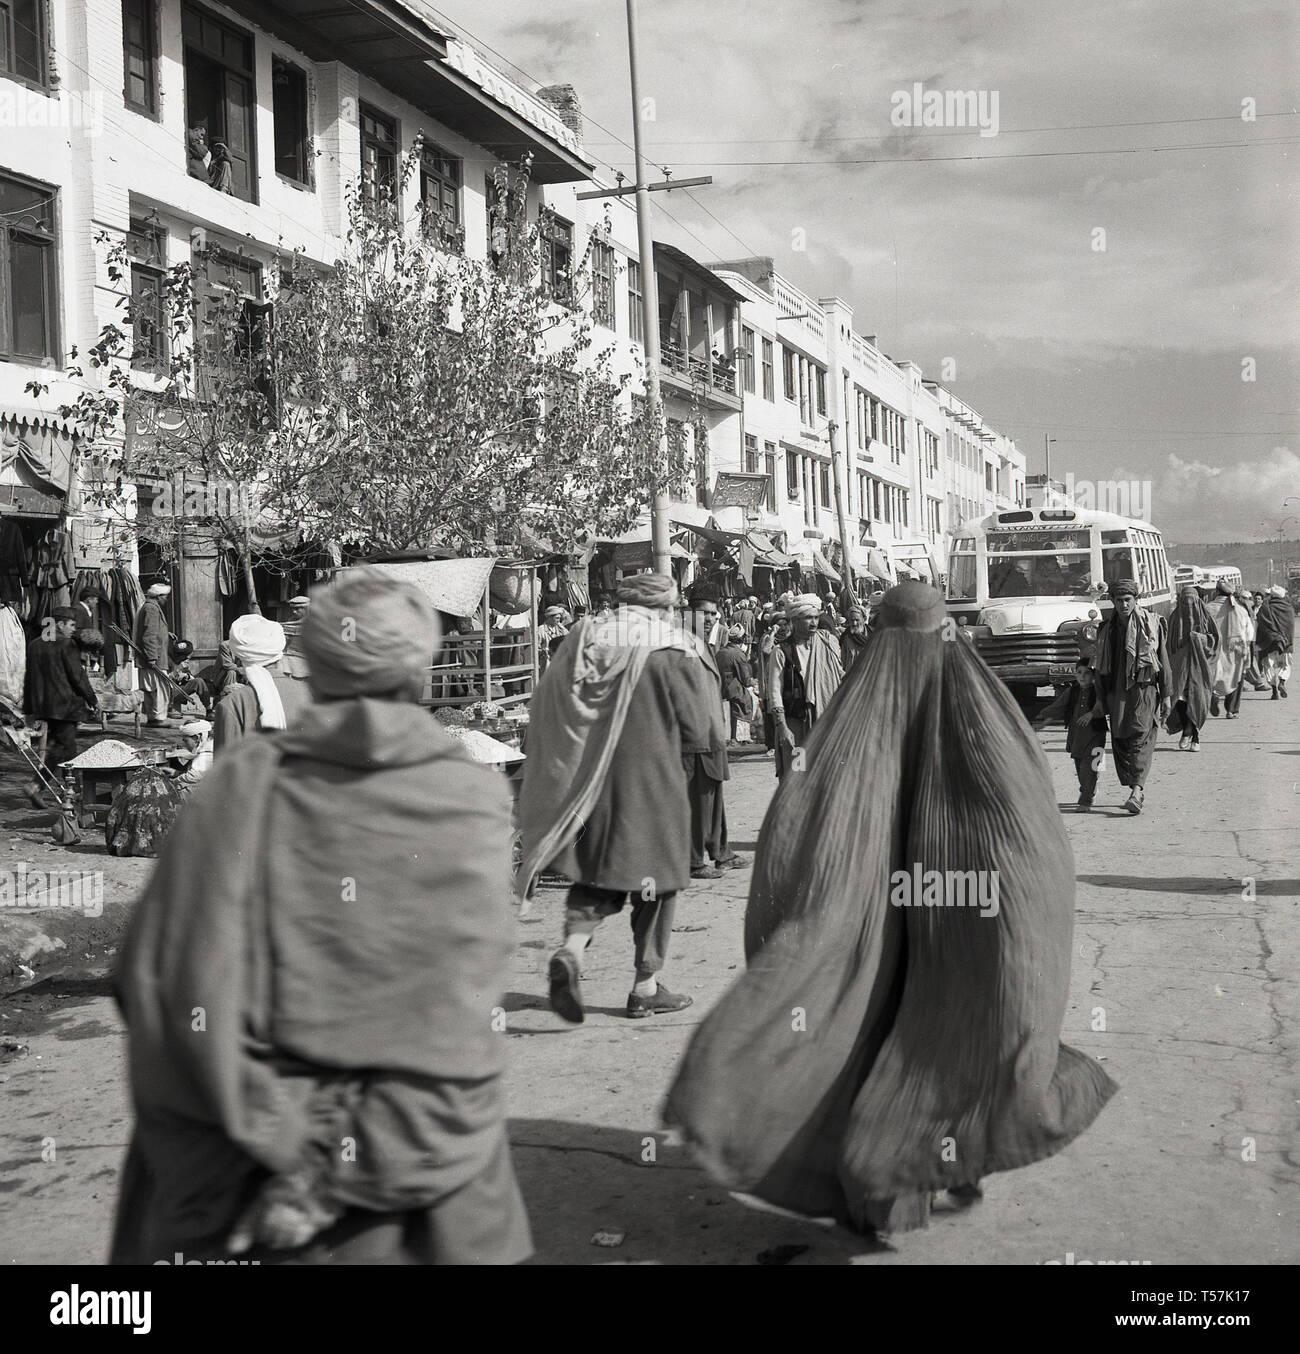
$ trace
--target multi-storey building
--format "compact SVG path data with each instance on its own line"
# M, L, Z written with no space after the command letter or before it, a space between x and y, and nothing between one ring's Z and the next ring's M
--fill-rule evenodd
M1024 455L1017 449L1013 440L989 427L979 413L944 387L934 382L926 382L942 411L944 422L943 448L946 471L946 496L949 528L954 528L962 523L998 510L1023 506L1025 502L1026 465Z

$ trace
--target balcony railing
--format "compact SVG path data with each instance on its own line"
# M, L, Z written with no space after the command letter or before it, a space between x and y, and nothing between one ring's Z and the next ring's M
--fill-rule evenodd
M732 396L737 396L737 371L733 361L726 359L696 357L685 352L679 344L666 338L661 338L661 365L669 371L691 382L699 382L712 389L720 390Z

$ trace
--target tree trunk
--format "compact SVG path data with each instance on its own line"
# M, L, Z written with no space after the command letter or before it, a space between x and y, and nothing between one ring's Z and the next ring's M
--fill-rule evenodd
M261 614L261 609L258 601L252 568L251 557L251 551L247 548L241 552L241 562L244 578L249 600L250 614Z

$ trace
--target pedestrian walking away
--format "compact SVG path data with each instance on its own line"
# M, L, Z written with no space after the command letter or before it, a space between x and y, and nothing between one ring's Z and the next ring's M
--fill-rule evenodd
M671 578L641 573L619 583L617 609L608 619L582 618L557 652L535 693L519 809L522 856L515 878L516 895L522 899L543 868L572 880L566 907L564 939L549 964L550 1003L556 1012L574 1024L585 1020L580 978L583 954L604 919L621 911L631 896L635 967L626 1013L633 1019L686 1008L692 998L669 991L658 978L666 963L678 892L690 883L690 813L684 759L712 750L720 710L717 684L700 659L696 645L672 620L677 593Z
M1295 613L1283 587L1274 585L1260 606L1256 617L1255 644L1262 678L1272 692L1271 699L1286 698L1288 694L1286 684L1291 672L1291 657L1294 645Z
M681 1060L663 1114L719 1184L801 1214L833 1217L858 1230L887 1233L925 1226L936 1189L970 1202L988 1174L1024 1166L1059 1151L1091 1124L1116 1088L1097 1062L1058 1042L1068 998L1074 910L1074 864L1043 753L1010 694L969 645L943 640L943 598L921 583L892 588L880 608L880 629L809 741L807 770L782 781L764 819L745 919L746 972L705 1019ZM940 899L925 906L918 882L985 880L980 908L939 882Z
M272 738L247 738L217 759L188 797L133 919L114 984L125 1021L135 1123L121 1183L111 1260L123 1264L157 1264L182 1252L187 1262L503 1264L525 1260L532 1246L506 1138L502 1082L505 1047L490 1018L506 987L513 940L508 895L509 794L497 773L474 762L415 701L441 641L436 614L415 588L368 568L316 593L301 635L316 700L294 727Z

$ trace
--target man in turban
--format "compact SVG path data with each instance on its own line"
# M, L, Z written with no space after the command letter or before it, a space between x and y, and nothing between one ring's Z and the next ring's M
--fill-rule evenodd
M677 589L670 578L650 573L623 579L617 591L618 608L608 620L582 617L552 660L533 698L519 810L522 856L515 880L517 896L524 899L535 876L545 868L570 879L563 944L552 956L549 968L550 1005L573 1024L585 1019L580 983L582 956L603 919L622 910L631 894L636 973L626 1009L630 1019L684 1009L692 998L670 992L658 979L667 958L677 893L690 882L691 813L684 770L695 753L708 753L714 745L714 711L719 694L693 643L672 621Z
M774 729L777 779L781 779L796 762L796 748L803 748L818 718L825 713L845 674L838 639L832 632L818 628L823 605L815 594L801 594L786 602L785 615L790 625L790 635L774 645L767 665L766 698Z
M1255 646L1262 678L1272 691L1271 700L1277 700L1288 697L1286 684L1291 672L1291 656L1294 646L1295 612L1284 588L1274 584L1255 615Z
M1157 739L1158 726L1169 714L1173 681L1167 653L1164 621L1138 604L1138 585L1130 578L1120 578L1110 584L1113 613L1099 626L1094 667L1097 678L1098 704L1109 720L1114 761L1119 782L1131 792L1124 806L1132 815L1141 813L1144 803L1144 788Z
M167 673L170 656L170 629L162 605L171 592L170 586L155 582L146 591L145 600L136 614L133 630L133 645L140 663L140 686L145 695L148 726L161 726L167 724L170 684Z
M498 770L476 764L416 702L442 638L436 615L418 590L375 569L357 569L317 593L302 636L316 702L277 738L247 738L217 760L182 809L131 924L114 986L126 1021L135 1124L122 1180L111 1259L125 1264L240 1258L258 1263L514 1263L531 1254L530 1232L509 1156L502 1085L505 1045L491 1018L507 983L513 932L509 901L509 795Z
M747 971L704 1019L680 1065L664 1111L701 1163L722 1186L810 1216L832 1215L856 1229L885 1233L927 1225L932 1191L947 1189L960 1199L977 1198L982 1177L1050 1157L1088 1127L1116 1088L1099 1064L1058 1041L1069 998L1076 871L1044 755L1009 692L968 644L944 641L944 599L926 584L893 587L879 609L879 628L810 738L806 773L783 779L762 824L744 928Z
M214 750L219 753L253 731L277 732L286 728L310 701L309 683L292 677L280 667L286 644L285 631L280 624L258 615L246 615L235 621L230 628L228 639L232 656L243 676L243 683L228 687L214 708Z
M1238 718L1247 668L1251 659L1256 626L1250 610L1235 594L1231 584L1219 579L1214 599L1207 604L1207 610L1215 625L1219 641L1209 713L1216 718L1222 709L1228 719Z

